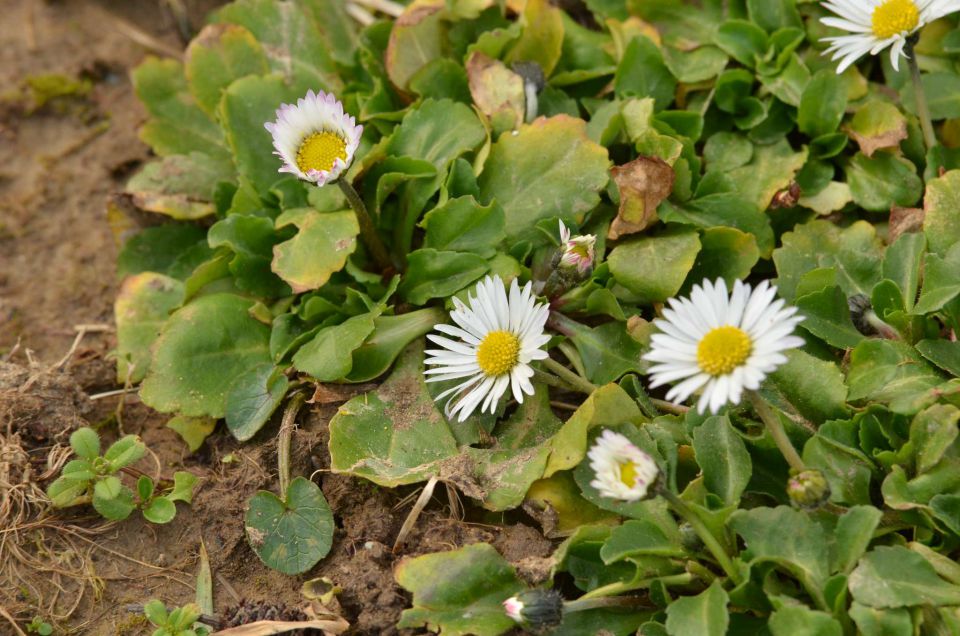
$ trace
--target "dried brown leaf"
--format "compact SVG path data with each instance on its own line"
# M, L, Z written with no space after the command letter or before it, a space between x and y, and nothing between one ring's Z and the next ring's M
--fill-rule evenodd
M672 193L675 177L672 167L660 158L643 156L621 166L615 166L610 172L620 191L620 209L610 228L608 238L614 240L622 236L642 231L658 220L656 210L660 203Z

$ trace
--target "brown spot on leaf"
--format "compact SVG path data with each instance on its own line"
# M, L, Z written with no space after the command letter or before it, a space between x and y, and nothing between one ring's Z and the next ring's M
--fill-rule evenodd
M672 193L675 177L672 167L660 158L643 156L621 166L615 166L610 172L620 191L620 207L608 233L608 238L614 240L622 236L642 231L658 220L656 210L660 203Z
M850 128L847 131L851 138L858 143L863 154L868 157L872 157L877 150L886 149L897 148L901 142L908 137L906 120L901 120L895 128L878 134L870 135L863 135Z
M889 243L891 244L897 240L902 234L906 233L922 231L925 217L925 210L917 208L903 208L895 206L891 209L889 220Z
M524 82L522 77L508 68L503 63L477 51L470 57L465 66L472 98L479 109L492 120L495 119L505 128L515 129L522 123L525 110Z

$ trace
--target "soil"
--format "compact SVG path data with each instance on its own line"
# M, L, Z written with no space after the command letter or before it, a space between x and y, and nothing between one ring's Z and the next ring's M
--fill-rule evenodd
M327 606L351 623L350 634L395 634L400 613L411 599L393 580L393 567L401 557L455 548L478 541L489 541L532 582L543 579L553 546L529 520L496 526L502 518L450 503L441 486L397 555L391 549L416 493L414 488L387 490L328 471L327 424L337 404L313 405L302 410L293 442L292 472L318 480L335 514L337 530L331 553L308 574L293 578L265 568L246 543L243 519L246 502L258 489L276 490L276 421L245 445L218 429L194 455L166 424L169 417L152 411L130 396L98 395L116 389L112 304L119 284L114 270L118 243L104 210L125 181L150 154L135 133L145 115L130 86L129 70L150 53L182 50L184 28L197 28L217 1L129 0L0 0L0 223L0 530L0 634L16 634L36 615L55 625L59 633L102 635L151 633L148 624L126 606L158 598L171 606L193 601L201 539L210 557L217 614L230 623L272 616L295 617L304 603L300 588L306 580L325 576L342 591ZM70 457L64 446L71 430L86 424L97 426L108 443L122 433L139 433L153 454L136 467L153 476L170 479L175 470L188 470L202 478L191 507L179 504L175 521L161 526L146 523L137 513L121 523L106 523L86 507L51 512L41 493ZM53 87L68 94L47 101L50 74L57 74ZM170 8L183 4L188 14L179 20Z

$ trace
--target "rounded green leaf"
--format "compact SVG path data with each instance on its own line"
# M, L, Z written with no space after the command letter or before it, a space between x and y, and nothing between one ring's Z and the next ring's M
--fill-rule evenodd
M145 272L127 278L122 285L114 305L114 311L117 328L117 379L119 383L138 383L145 377L149 369L151 360L151 347L171 312L184 301L184 285L179 281L159 273Z
M250 500L245 519L247 537L251 547L266 565L284 574L293 575L306 572L328 553L331 548L334 530L334 522L331 510L319 487L314 483L302 477L297 477L291 482L283 501L271 492L260 491Z
M360 347L374 329L374 320L372 314L364 314L359 316L355 316L338 325L323 328L308 342L301 347L293 357L293 362L297 369L310 375L320 382L330 382L342 379L351 371L353 352Z
M709 588L698 595L678 598L666 608L667 617L666 626L667 633L671 636L725 636L730 619L727 609L729 598L720 581L716 579Z
M271 364L262 364L254 367L238 376L229 389L226 401L225 418L228 429L240 441L246 441L253 437L268 420L285 396L289 383L281 371Z
M608 257L608 263L615 281L637 296L638 301L646 303L661 302L677 294L694 265L696 257L702 248L697 231L688 228L672 229L655 236L646 236L623 244L615 248Z
M697 462L701 468L706 488L729 505L737 505L752 475L752 463L751 458L742 439L732 426L727 416L714 416L709 418L694 431L693 444Z
M148 505L142 509L142 514L146 520L156 524L164 524L173 520L176 514L176 507L174 503L165 497L157 497L150 501Z
M99 456L100 452L100 440L99 436L92 428L86 427L82 427L73 432L70 437L70 444L75 453L83 459L91 460Z
M895 155L887 153L879 153L870 158L859 152L850 162L847 168L847 176L854 202L861 207L869 211L889 213L893 206L910 207L919 201L923 193L923 182L912 163Z
M233 24L209 24L191 42L186 51L185 72L191 91L199 106L209 114L215 117L222 93L233 81L248 75L263 75L269 73L269 64L261 45L246 28Z
M359 227L355 213L351 211L319 213L309 208L298 208L284 212L277 220L277 228L295 224L299 231L293 238L275 246L272 267L273 271L291 286L295 293L319 288L327 282L332 274L343 268L347 258L356 248Z
M957 213L960 208L960 170L953 170L936 179L931 180L927 185L924 206L925 213L924 222L924 230L931 251L943 257L952 246L960 244L960 217Z
M226 394L237 376L258 364L269 363L269 328L248 315L248 311L254 303L248 299L230 294L214 294L201 297L174 313L165 326L155 344L153 361L150 372L141 385L141 397L145 403L161 412L179 411L182 415L224 418Z

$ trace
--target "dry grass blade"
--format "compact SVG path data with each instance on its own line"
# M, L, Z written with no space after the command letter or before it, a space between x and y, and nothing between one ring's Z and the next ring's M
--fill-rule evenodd
M393 548L394 554L398 551L405 541L407 536L414 527L419 516L429 501L439 480L436 476L431 476L429 480L421 492L418 498L401 528L395 541Z
M350 625L347 621L341 618L330 619L299 621L275 621L265 620L226 629L215 632L215 636L267 636L275 634L280 634L301 629L318 629L327 634L338 635L346 631Z

